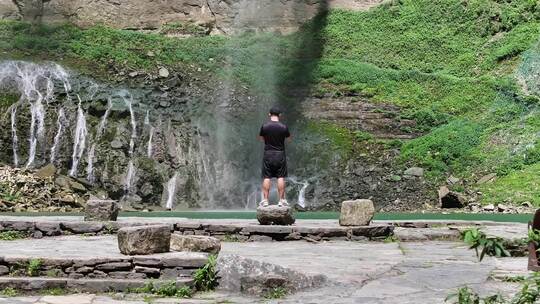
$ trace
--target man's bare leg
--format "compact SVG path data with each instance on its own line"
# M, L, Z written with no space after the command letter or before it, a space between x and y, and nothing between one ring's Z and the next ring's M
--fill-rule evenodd
M283 178L278 178L277 181L278 190L280 201L286 200L285 199L285 188L286 184L285 183L285 179Z
M264 178L263 181L262 185L263 201L268 201L271 184L271 180L268 178Z

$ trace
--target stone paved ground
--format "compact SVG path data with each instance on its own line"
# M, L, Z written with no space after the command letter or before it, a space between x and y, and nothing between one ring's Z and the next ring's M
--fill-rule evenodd
M172 299L156 299L153 303L323 303L443 303L446 296L460 286L468 285L485 295L499 292L510 294L518 289L518 283L503 283L492 278L510 275L526 275L527 258L487 258L481 263L477 262L474 252L467 249L463 244L458 242L436 241L390 243L368 242L347 242L333 241L313 244L305 242L235 243L223 243L222 254L234 254L257 260L261 260L312 275L323 274L328 278L328 283L324 287L297 293L280 300L258 300L253 298L221 292L198 295L195 299L186 300ZM99 252L115 253L114 236L90 237L71 236L52 239L26 240L11 242L0 242L0 251L5 254L50 255L72 254L83 251L94 255ZM126 304L145 303L139 295L84 295L0 298L0 304Z

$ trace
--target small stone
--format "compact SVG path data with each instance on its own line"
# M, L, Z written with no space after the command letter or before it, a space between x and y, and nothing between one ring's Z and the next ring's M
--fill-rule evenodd
M248 240L250 242L271 242L273 241L272 237L264 235L251 235Z
M439 201L441 205L441 208L463 208L466 204L467 203L466 199L462 194L452 191L449 190L447 186L443 186L439 189L438 193L439 197Z
M87 188L86 190L85 186L78 182L74 181L70 181L70 185L72 189L83 193L87 191Z
M136 77L136 75L137 77L139 73L136 71L132 72L127 75L132 78Z
M509 207L503 204L498 204L497 206L498 212L504 212L508 210L509 208Z
M36 174L38 177L45 178L49 178L54 176L56 172L56 168L53 164L49 164L36 171L35 175Z
M148 51L146 55L149 57L154 57L155 55L156 54L152 51Z
M170 248L171 228L169 225L147 225L149 226L129 227L121 228L118 232L118 245L121 253L128 255L144 255L148 254L168 252Z
M459 183L460 183L460 179L456 177L452 176L451 176L447 179L447 183L450 185L455 185Z
M348 201L344 201L341 206L341 212L339 222L340 226L364 226L369 225L374 216L375 212L373 201L364 199L357 199L359 200Z
M280 207L276 205L265 207L257 207L257 219L261 225L291 225L295 222L295 218L293 212L293 210L289 207Z
M158 268L144 267L140 266L136 266L134 270L138 273L144 273L148 275L157 276L159 276L160 272L160 269Z
M9 267L2 265L0 265L0 276L1 276L9 274L10 270L9 271Z
M480 178L477 182L477 184L483 184L491 181L495 179L497 175L496 173L490 173L492 174L488 174Z
M111 141L110 146L111 144L111 148L115 149L119 149L123 147L123 143L119 140L114 139L116 140Z
M481 205L477 203L472 203L474 204L469 204L468 206L471 212L477 213L481 211L482 209Z
M424 176L424 169L419 167L412 167L406 170L405 169L404 175L409 176L420 177Z
M32 233L32 238L39 239L43 238L43 233L41 231L37 230L38 231L34 231L33 235Z
M132 264L129 262L111 262L113 263L108 263L97 265L96 268L97 270L106 271L111 271L128 270L132 268Z
M116 221L118 216L119 210L119 206L117 202L113 200L98 200L94 199L88 201L86 205L84 221Z
M532 208L533 206L531 202L527 201L525 202L524 202L521 204L523 207Z
M159 69L159 75L161 78L165 78L169 77L170 73L169 73L168 69L167 69L163 67Z
M495 210L495 206L493 204L489 204L483 207L484 212L485 211L491 212Z
M218 254L221 249L220 241L216 238L210 236L194 235L184 235L177 233L173 233L171 236L171 240L170 251L186 251L203 252L207 252L215 254Z
M93 268L86 266L84 266L79 268L74 272L79 273L85 274L93 272L94 270Z

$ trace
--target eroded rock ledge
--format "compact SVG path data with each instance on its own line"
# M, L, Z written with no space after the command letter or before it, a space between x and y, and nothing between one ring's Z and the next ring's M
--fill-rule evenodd
M115 0L0 0L0 19L23 19L29 21L42 20L49 23L71 23L84 27L100 24L116 28L127 29L155 29L164 24L175 22L188 22L203 26L211 34L227 34L234 33L237 29L250 30L276 31L283 33L294 31L303 23L317 14L321 9L332 8L342 8L354 10L365 10L380 4L384 0L284 0L280 1L270 0L234 0L230 1L212 0L177 0L173 1L161 0L156 1L134 0L121 1Z

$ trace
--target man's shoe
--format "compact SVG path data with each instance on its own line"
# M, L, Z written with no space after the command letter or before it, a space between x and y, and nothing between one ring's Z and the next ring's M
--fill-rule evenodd
M286 199L283 199L279 201L278 206L281 207L289 207L289 205Z
M260 207L268 207L269 205L268 200L264 199L265 200L262 200L259 204Z

